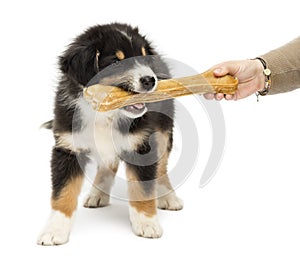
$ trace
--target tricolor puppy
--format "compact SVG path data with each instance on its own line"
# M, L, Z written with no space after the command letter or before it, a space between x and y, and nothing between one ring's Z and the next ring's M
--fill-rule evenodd
M104 113L96 112L92 109L91 105L83 99L83 89L95 75L99 73L103 83L123 87L121 88L139 93L151 92L156 89L158 79L169 78L169 71L166 65L159 57L146 39L138 33L138 29L122 24L112 24L92 27L76 38L60 58L59 65L62 75L56 93L54 115L54 120L47 125L52 127L56 143L53 148L51 164L52 174L52 194L51 201L52 211L50 217L38 239L38 244L45 245L57 245L67 243L77 204L77 198L80 192L84 177L85 167L91 161L96 162L98 167L93 186L84 204L87 208L102 207L109 204L111 187L120 161L125 161L128 183L129 211L132 228L134 233L139 236L151 238L159 238L163 233L157 217L157 208L172 210L180 210L183 206L181 200L175 195L167 175L167 163L173 140L173 119L174 111L173 100L148 104L140 103ZM120 65L128 61L126 65Z

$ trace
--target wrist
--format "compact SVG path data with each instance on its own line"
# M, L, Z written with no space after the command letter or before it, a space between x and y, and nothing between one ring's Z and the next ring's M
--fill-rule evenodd
M257 91L259 91L263 90L265 86L265 82L264 67L259 59L254 59L251 61L255 62L255 66L257 77Z
M260 61L260 62L263 67L263 72L262 72L264 76L264 85L263 89L257 91L256 95L257 97L257 101L259 101L259 96L264 96L268 94L271 86L271 71L267 66L267 64L265 60L259 57L255 58Z

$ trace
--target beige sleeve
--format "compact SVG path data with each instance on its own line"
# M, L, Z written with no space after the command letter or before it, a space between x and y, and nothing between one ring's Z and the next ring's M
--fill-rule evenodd
M300 37L299 37L287 44L277 49L271 51L261 56L266 62L268 67L272 71L271 78L271 83L270 94L282 93L294 90L300 87Z

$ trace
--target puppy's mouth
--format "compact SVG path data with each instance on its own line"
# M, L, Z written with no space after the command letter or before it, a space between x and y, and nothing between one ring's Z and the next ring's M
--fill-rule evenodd
M135 115L138 115L144 113L146 109L146 107L145 103L135 103L137 104L130 105L123 107L124 110L131 113Z

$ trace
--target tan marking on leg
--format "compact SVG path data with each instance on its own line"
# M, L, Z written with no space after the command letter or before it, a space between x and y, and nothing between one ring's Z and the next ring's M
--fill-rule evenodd
M167 171L167 167L168 163L169 153L167 149L168 147L169 135L168 131L164 133L160 133L160 134L157 138L159 157L158 156L159 161L158 164L157 181L159 185L161 185L165 186L167 190L172 191L173 191L173 189L168 176ZM162 196L160 195L158 194L158 196Z
M116 57L120 60L121 60L125 59L125 55L123 51L119 50L115 53L116 55Z
M157 186L157 204L158 208L162 209L173 210L179 210L183 208L183 201L179 198L177 197L175 192L172 186L167 173L167 167L169 155L169 153L167 149L168 145L167 143L162 143L158 142L161 152L164 152L158 163ZM165 141L169 139L167 132L164 136L165 136ZM159 140L163 142L163 139Z
M91 208L103 207L109 205L110 197L110 192L114 181L115 175L118 169L118 162L116 162L107 167L103 166L99 168L95 177L93 185L91 188L89 193L85 200L84 205L84 207Z
M72 179L61 191L58 198L56 199L52 199L51 203L52 205L53 210L57 210L63 213L68 217L71 217L77 206L77 200L79 193L80 195L81 188L83 181L83 176L79 176L77 177Z
M130 205L136 209L138 211L136 212L142 213L146 216L148 217L152 217L152 216L156 215L157 211L156 208L156 200L154 199L150 200L144 201L130 201Z
M104 167L100 167L96 174L93 184L96 188L97 187L102 183L105 183L105 179L112 176L116 176L115 175L118 169L118 163L117 163L110 165L108 168Z
M169 153L167 149L168 148L169 138L169 133L167 132L161 132L159 131L155 133L156 137L156 141L158 145L158 159L159 161L166 156L165 155L166 153L168 158Z
M164 186L169 192L173 191L173 189L168 176L167 171L167 166L168 162L169 154L167 151L160 160L158 164L158 168L157 181L158 184ZM158 196L161 196L159 193Z
M135 208L137 212L142 213L146 216L149 217L155 216L157 212L156 208L156 198L155 193L156 195L155 187L153 188L153 192L149 194L146 195L142 186L141 182L137 180L137 178L134 173L134 171L130 170L131 169L127 167L126 174L127 172L128 182L128 193L130 202L129 202L131 206ZM152 181L150 182L154 182L156 181Z

